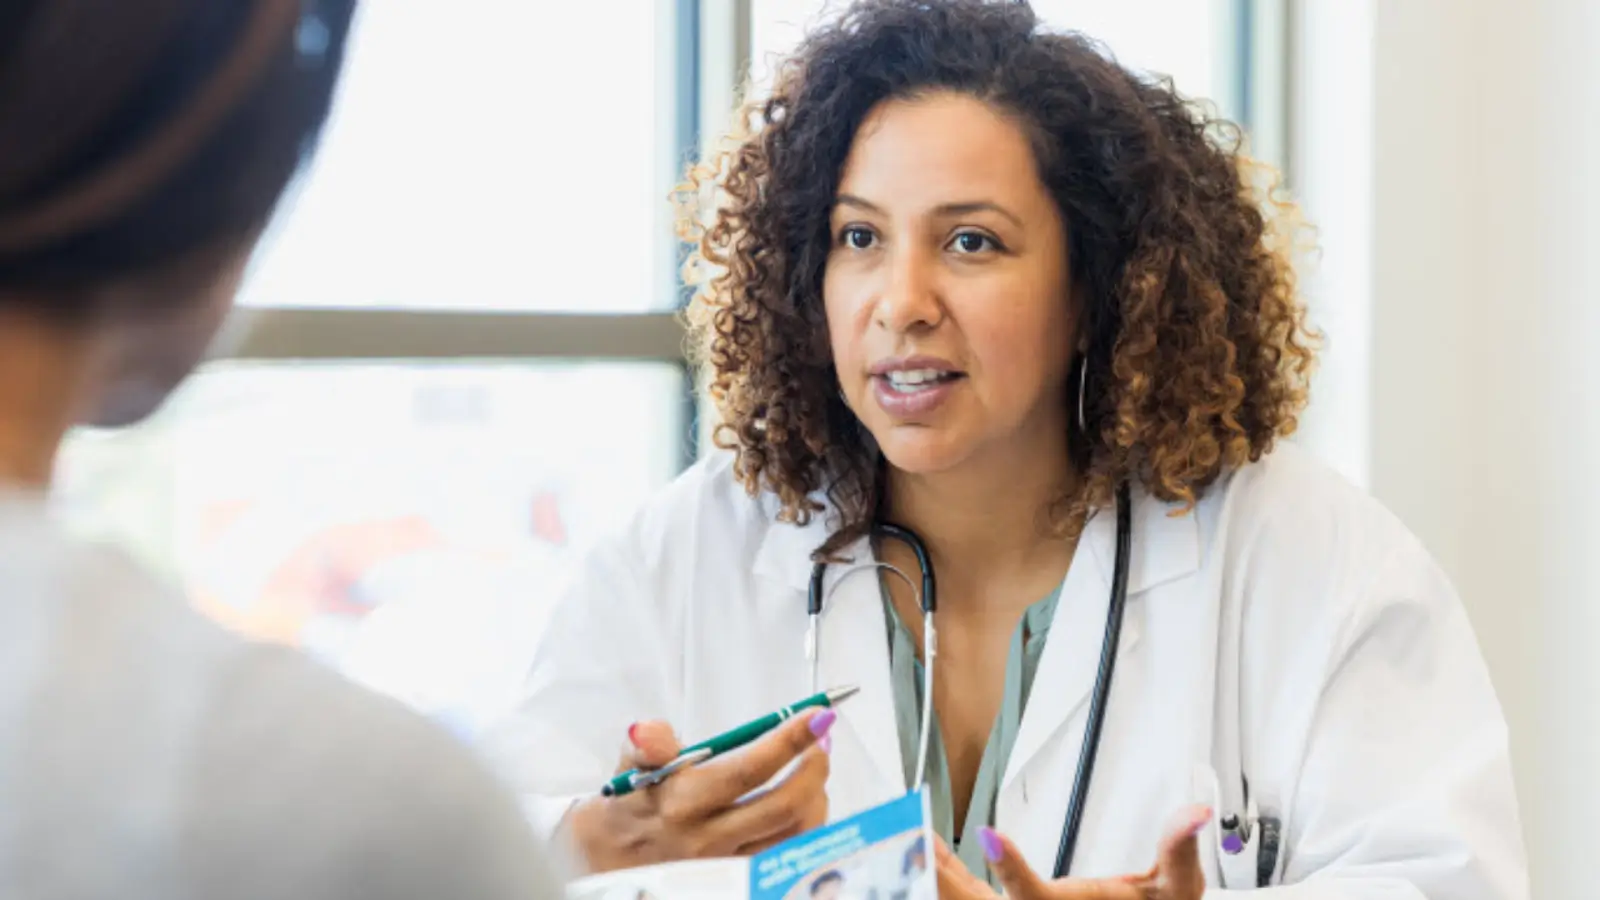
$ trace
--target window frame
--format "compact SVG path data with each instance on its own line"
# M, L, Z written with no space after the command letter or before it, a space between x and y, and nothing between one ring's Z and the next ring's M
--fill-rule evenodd
M1224 107L1250 135L1250 155L1282 172L1286 185L1293 186L1292 107L1297 88L1296 71L1296 39L1300 0L1228 0L1226 15L1231 17L1234 41L1228 48L1235 61L1231 107Z

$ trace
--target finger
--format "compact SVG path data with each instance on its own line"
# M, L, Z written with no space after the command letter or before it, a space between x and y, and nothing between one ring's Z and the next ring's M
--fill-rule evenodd
M818 741L817 746L802 757L802 761L814 754L821 754L822 765L800 765L790 777L796 781L801 804L801 830L805 831L822 826L827 822L829 803L827 788L828 779L831 772L831 746L826 736Z
M1013 900L1041 900L1048 895L1046 884L1027 864L1022 855L1010 841L991 828L986 826L979 829L978 837L986 860L1003 885L1007 896Z
M670 725L660 722L640 722L630 726L620 749L616 774L636 769L651 769L660 768L678 755L677 742Z
M1142 876L1095 879L1084 879L1070 878L1052 882L1050 886L1052 900L1147 900L1164 897L1143 881Z
M1210 820L1212 812L1207 806L1187 807L1172 819L1161 840L1156 864L1149 873L1104 879L1066 879L1053 884L1053 900L1145 900L1149 898L1197 898L1204 894L1205 880L1198 849L1198 834Z
M698 767L694 772L669 780L668 784L679 781L683 788L679 813L683 818L702 818L725 808L771 781L781 770L827 735L837 717L832 709L812 710L791 719L758 740L734 753L713 760Z
M671 761L681 753L682 748L670 724L660 721L644 721L632 725L628 730L626 747L621 772L631 768L658 768Z
M792 838L826 824L828 811L828 802L825 792L813 799L802 815L800 823L791 829L777 833L765 839L744 845L735 853L740 856L748 856L765 851Z
M940 900L996 900L999 896L987 882L977 878L951 850L941 837L935 837L935 867L937 894Z
M1174 819L1161 841L1157 858L1158 885L1164 892L1183 897L1196 896L1203 890L1205 881L1198 846L1198 835L1212 818L1212 810L1205 806L1193 806L1182 810Z
M748 857L765 852L792 838L804 833L807 829L797 826L736 848L732 855L740 857Z
M797 767L778 784L754 794L724 811L714 815L705 825L707 835L716 844L726 843L735 846L772 843L804 829L815 817L819 798L825 811L825 788L829 767L828 756L817 746L802 754Z
M802 826L805 831L821 827L828 822L830 801L824 784L824 789L819 791L808 806L803 818Z
M951 865L959 867L962 871L966 871L965 866L954 853L942 836L934 835L935 862L938 866Z
M800 823L793 827L738 848L737 857L752 857L772 849L788 839L795 838L827 823L827 794L822 794L821 798L815 799L800 815Z

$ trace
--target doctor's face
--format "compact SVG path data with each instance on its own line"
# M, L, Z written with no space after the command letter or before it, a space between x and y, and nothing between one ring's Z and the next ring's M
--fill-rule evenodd
M992 107L966 95L940 91L920 97L885 101L862 122L845 163L831 220L832 241L823 289L832 352L844 397L894 466L909 473L933 475L972 462L1005 458L1020 445L1063 448L1068 422L1066 388L1077 320L1069 286L1065 222L1039 175L1029 141L1017 123Z

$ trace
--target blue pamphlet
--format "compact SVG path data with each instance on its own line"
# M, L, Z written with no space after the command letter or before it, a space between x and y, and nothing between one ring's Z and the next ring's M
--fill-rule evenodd
M851 817L810 831L748 859L693 860L590 876L567 885L567 900L937 900L930 807L925 791L920 790Z
M751 858L749 900L920 900L936 896L928 795L921 789L904 797L799 836Z

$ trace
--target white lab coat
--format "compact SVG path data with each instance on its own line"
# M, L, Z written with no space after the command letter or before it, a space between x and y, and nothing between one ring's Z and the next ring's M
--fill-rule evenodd
M1135 490L1129 597L1108 715L1073 872L1095 876L1145 870L1168 818L1184 803L1220 801L1224 813L1239 807L1242 768L1258 806L1281 817L1283 839L1271 896L1280 900L1519 900L1529 891L1504 718L1464 609L1446 578L1413 536L1379 505L1291 444L1216 483L1191 514L1174 517L1171 508ZM622 532L587 553L547 626L516 713L490 736L489 750L516 784L536 825L548 831L571 804L609 778L630 722L663 718L694 741L796 700L811 684L803 650L809 557L827 533L821 515L806 527L776 523L773 497L748 498L721 453L689 470L644 507ZM1114 514L1091 518L1071 566L997 801L996 822L1041 873L1052 868L1100 654L1114 553ZM821 630L820 683L862 687L838 712L828 790L833 819L891 799L906 789L893 711L885 620L875 577L859 573L832 593ZM1215 827L1201 834L1212 897L1255 885L1238 858L1219 854ZM1196 771L1215 775L1223 796L1196 790Z

